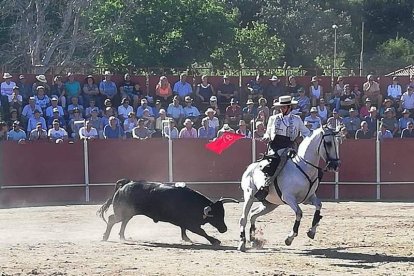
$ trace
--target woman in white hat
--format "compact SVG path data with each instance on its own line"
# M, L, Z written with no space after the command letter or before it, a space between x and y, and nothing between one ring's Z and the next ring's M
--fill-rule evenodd
M208 108L205 113L208 123L209 127L212 127L214 129L215 133L217 133L220 123L219 124L219 119L215 116L216 112L213 108Z
M267 177L266 184L254 195L260 200L265 199L268 193L270 184L277 175L274 175L281 163L282 167L286 161L285 152L280 156L277 154L277 150L293 148L294 141L298 138L299 134L303 136L310 136L310 131L304 124L300 117L291 113L292 109L292 105L297 104L297 102L293 100L291 96L281 96L278 101L274 104L277 109L278 107L281 112L270 117L268 122L266 134L265 134L264 138L269 141L268 147L271 151L267 154L272 154L274 158L272 158L270 163L262 169ZM282 157L284 158L283 162L281 162Z
M323 91L323 87L319 84L319 80L317 76L313 76L311 82L312 83L309 89L309 93L311 100L311 104L312 106L316 106L318 103L320 99L324 97Z
M51 96L51 89L49 85L47 84L47 80L45 76L45 75L41 74L43 75L37 75L36 78L35 76L36 80L33 84L32 89L34 95L36 95L37 89L38 86L42 86L44 87L45 95L50 96Z

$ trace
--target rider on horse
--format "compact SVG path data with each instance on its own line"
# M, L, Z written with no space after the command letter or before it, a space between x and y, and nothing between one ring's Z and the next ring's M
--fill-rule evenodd
M262 186L254 196L261 201L265 199L268 194L270 186L286 163L287 159L288 150L292 148L295 140L299 135L299 131L304 136L310 136L311 132L304 124L300 116L292 114L292 105L297 104L297 101L292 100L291 96L281 96L274 106L280 110L280 113L271 116L269 119L266 132L264 138L270 140L268 146L273 153L268 153L271 160L271 162L262 169L266 177L266 181L263 187ZM279 157L278 150L285 149Z

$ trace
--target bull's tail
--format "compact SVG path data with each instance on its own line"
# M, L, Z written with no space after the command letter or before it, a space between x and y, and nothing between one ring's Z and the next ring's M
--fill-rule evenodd
M105 214L108 209L111 205L114 197L117 191L125 185L131 181L127 179L121 179L116 182L116 184L115 189L113 195L109 198L107 200L99 209L98 208L97 215L100 217L107 223L107 221L105 217Z

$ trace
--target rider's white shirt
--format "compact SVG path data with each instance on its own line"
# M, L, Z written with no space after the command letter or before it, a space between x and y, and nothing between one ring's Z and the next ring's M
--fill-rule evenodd
M310 136L311 134L310 130L305 126L300 116L292 114L283 115L282 113L278 113L280 114L273 115L269 117L268 123L265 135L265 137L269 137L272 141L276 135L280 135L290 137L291 141L294 141L299 135L300 132L302 136Z

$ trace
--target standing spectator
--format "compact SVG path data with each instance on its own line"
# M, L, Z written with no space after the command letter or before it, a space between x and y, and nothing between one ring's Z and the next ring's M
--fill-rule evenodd
M355 101L355 95L351 93L350 87L347 83L344 87L344 91L342 96L340 98L340 115L344 117L349 116L349 111L352 107L352 109L356 108Z
M326 106L325 105L325 101L322 97L319 102L319 105L316 107L318 112L318 115L321 119L322 124L326 124L328 117L328 110Z
M381 119L381 123L391 132L393 136L396 136L399 130L398 126L398 122L394 115L393 109L391 108L387 108L384 113L384 118Z
M384 139L393 138L393 135L391 131L387 129L387 126L383 124L381 124L380 127L380 129L377 134L377 139L381 141Z
M59 110L56 108L54 108L52 112L52 116L47 118L47 125L48 129L52 128L53 126L53 122L58 119L60 127L65 128L66 128L66 123L64 119L60 114Z
M168 80L166 76L161 76L158 83L157 83L155 91L156 95L156 99L160 100L163 105L164 106L165 106L172 101L172 97L173 93L172 92L171 85Z
M9 129L8 131L8 126L6 122L2 121L0 121L0 142L2 141L6 141L7 139L8 133Z
M174 125L176 124L174 119L171 119L169 125L164 126L164 136L169 139L175 139L179 138L179 132L176 126Z
M360 118L357 117L357 113L355 109L353 108L352 107L349 111L349 117L345 117L343 120L343 124L345 125L347 132L347 137L352 139L355 137L356 131L360 128L361 122Z
M200 113L197 107L193 106L193 100L190 96L186 96L185 99L186 106L183 108L184 114L184 118L187 119L187 118L193 121L193 123L197 123L199 119Z
M132 134L133 129L138 126L138 121L136 117L135 112L131 112L128 114L128 118L124 121L123 125L126 138L132 138L133 135Z
M124 138L124 132L120 126L121 125L117 124L117 119L113 116L112 115L109 119L109 124L104 127L104 135L103 133L104 139L120 139Z
M298 84L297 85L296 78L294 76L290 76L289 79L289 84L287 88L287 91L290 96L297 98L299 95L299 91L303 89L304 92L304 87Z
M51 89L47 82L45 75L38 75L34 78L36 78L36 80L33 84L32 86L32 90L33 94L36 94L37 88L39 86L43 86L45 94L49 96L51 96Z
M320 99L324 97L323 88L319 83L319 80L317 76L313 76L311 81L312 83L312 84L309 89L309 93L312 107L313 106L316 106L319 102Z
M368 125L366 121L362 121L361 124L361 128L357 130L355 134L355 138L356 140L361 139L371 139L373 136L372 132L368 129Z
M122 123L128 118L128 114L134 111L132 106L129 105L129 101L128 98L123 98L121 102L121 104L118 108L118 117L121 123Z
M392 84L388 85L387 92L387 98L388 98L395 102L395 101L400 99L402 94L402 89L399 83L398 84L398 79L397 77L393 77L392 82Z
M137 110L136 114L137 118L142 118L144 111L144 110L148 109L149 113L149 115L153 117L154 116L152 108L148 106L148 102L147 99L143 99L145 98L141 99L141 104L137 109Z
M29 140L31 141L46 140L48 139L47 131L42 127L42 123L40 122L39 121L36 125L36 128L31 131L29 136Z
M94 128L98 131L99 138L103 138L103 123L102 119L98 117L99 112L97 107L95 107L95 108L91 110L91 115L89 119L89 121Z
M238 123L242 116L242 112L241 108L238 104L237 100L234 98L233 97L230 101L230 105L226 108L225 119L225 121L228 125L236 127Z
M308 122L312 125L311 130L315 130L321 127L322 127L322 122L320 118L319 116L318 118L318 111L316 107L312 107L310 110L310 115L306 117L305 117L304 121L307 122Z
M34 116L34 112L35 110L39 110L42 114L42 110L40 106L36 104L35 97L30 97L29 99L29 103L23 108L22 115L22 121L25 123L27 123L30 118Z
M12 76L12 75L8 73L4 73L3 76L4 81L2 82L0 86L1 88L1 95L7 98L7 96L11 95L13 91L13 89L16 85L16 83L12 81L11 82Z
M371 107L371 100L368 98L366 98L365 101L365 105L361 107L360 111L359 112L360 118L362 119L367 116L369 116L369 111Z
M118 105L117 102L119 103L119 100L117 100L117 96L118 92L116 84L111 80L112 75L110 71L105 71L104 76L104 80L101 81L99 85L99 90L102 96L102 100L110 99L114 104L116 106Z
M85 126L81 127L79 130L79 135L80 139L85 139L89 140L91 139L95 139L99 138L97 129L94 128L89 120L85 120L85 123L84 121Z
M412 121L408 122L406 128L404 129L403 130L401 134L401 138L414 138L414 122L410 122Z
M168 107L167 110L167 116L175 120L177 124L181 124L182 121L184 117L184 112L183 108L179 103L179 98L178 96L174 96L173 101Z
M398 124L399 128L401 131L402 132L406 127L407 129L407 124L410 122L414 122L413 118L409 117L411 113L410 112L409 110L405 109L404 109L402 113L402 117L400 119L399 117Z
M58 106L58 97L56 96L52 96L51 102L51 106L47 107L45 112L45 116L47 119L53 117L53 112L54 114L55 110L58 110L59 114L60 115L58 116L63 118L65 114L63 108L60 106Z
M145 120L143 119L139 119L138 122L138 126L133 129L132 132L132 137L136 139L143 140L145 140L151 138L151 132L145 125Z
M363 100L367 99L365 98L370 98L373 105L377 107L381 106L382 100L382 95L380 92L380 87L378 83L379 82L374 81L374 77L372 75L368 75L367 77L367 81L363 85L363 91L364 93Z
M202 138L211 140L215 138L216 136L216 130L215 128L210 126L208 117L206 117L202 119L201 126L198 130L198 138Z
M37 86L37 93L35 97L35 99L36 105L40 106L41 110L42 108L42 113L44 113L46 109L50 104L50 98L45 93L45 88L42 86Z
M297 97L297 102L298 102L297 106L299 111L302 115L302 117L304 117L308 115L311 106L311 102L309 97L305 95L305 91L302 86L301 88L298 89L299 95L299 97Z
M34 117L30 118L28 122L27 131L28 134L30 134L32 130L34 130L39 122L40 123L41 123L43 129L47 129L46 122L44 118L40 116L42 115L41 114L39 110L35 110L34 113Z
M174 85L173 92L177 95L182 99L183 99L187 96L189 96L193 93L191 85L186 81L187 79L187 75L186 73L182 73L180 76L180 80L175 83Z
M276 76L271 76L273 77L268 80L271 82L267 87L264 94L268 102L273 102L273 100L277 99L281 96L285 95L284 87L281 83L279 78Z
M371 132L371 133L375 133L377 130L377 123L378 119L377 112L377 108L374 106L372 106L369 111L370 115L365 117L364 120L365 121L368 123L368 127Z
M119 90L120 90L121 98L127 98L130 102L134 103L135 100L136 104L137 105L138 105L139 97L134 92L134 84L131 80L131 77L129 73L126 73L124 76L124 82L120 85Z
M253 100L261 98L264 94L263 77L261 74L258 74L255 80L252 80L247 83L248 94L248 98Z
M328 118L327 123L328 127L333 128L331 129L336 129L337 127L341 125L343 120L342 117L340 117L337 109L333 109L332 113L332 117Z
M58 120L54 120L53 122L53 126L50 130L49 128L48 135L49 139L54 142L59 143L63 142L63 141L68 139L68 134L65 129L61 128Z
M84 125L84 119L81 114L82 114L80 110L76 108L73 110L72 116L73 115L72 119L69 122L71 133L72 138L77 139L79 139L79 132L80 128Z
M95 80L93 76L92 75L88 75L85 79L85 83L83 86L83 101L85 104L90 103L92 99L97 106L102 106L102 104L100 101L99 94L99 90L98 86L95 82Z
M244 135L244 138L251 138L251 133L249 129L247 129L247 125L245 121L244 120L240 120L239 123L239 127L236 131L237 135L238 134Z
M257 110L258 113L262 111L264 112L265 117L265 121L266 123L270 115L270 110L267 105L267 100L264 98L260 98L258 101L258 105L259 103Z
M179 134L179 138L197 138L197 131L194 127L193 129L193 122L189 119L185 119L184 124L184 128L182 128Z
M68 73L68 79L66 83L65 84L65 89L67 98L69 102L71 102L71 98L74 97L78 97L78 99L80 104L83 105L83 99L81 95L82 90L81 89L80 83L74 79L74 74L72 73Z
M84 111L84 107L80 104L79 103L79 98L77 96L73 96L72 98L71 96L71 103L68 107L68 112L70 120L71 119L74 117L73 112L74 114L74 110L78 110L81 115L83 115Z
M246 122L250 123L250 121L257 117L257 110L254 106L254 103L252 99L248 99L246 103L246 108L245 106L242 110L242 117Z
M17 84L20 90L20 94L22 95L23 99L23 104L25 105L27 104L30 97L33 96L34 96L31 85L29 85L26 83L26 79L24 75L19 75L19 81Z
M208 82L208 77L205 75L204 74L201 78L201 83L198 84L196 88L195 94L197 98L196 99L197 102L208 103L209 100L215 93L213 86L209 83Z
M414 87L413 85L409 85L407 88L407 90L401 97L400 105L399 107L399 111L403 110L401 109L406 109L410 111L411 113L411 115L414 111L414 97L413 90L414 92Z
M233 98L237 98L238 95L236 87L233 83L230 82L230 80L227 75L224 75L223 78L223 83L220 85L219 86L217 90L217 95L220 102L221 103L229 103L229 100Z
M52 99L53 97L57 97L59 100L63 108L66 108L67 102L66 94L65 85L62 80L62 77L60 76L55 76L51 90Z
M26 133L22 130L20 129L21 125L19 121L14 121L12 125L12 129L8 132L7 139L7 140L20 142L22 140L26 140Z
M23 98L20 94L19 91L19 87L15 86L13 87L13 91L11 95L8 95L9 108L13 108L17 110L19 115L23 112L22 111Z
M216 134L218 130L219 126L219 122L218 118L214 116L216 113L212 108L208 108L205 113L206 117L207 116L205 119L207 120L208 124L208 126L214 130L214 134ZM214 136L215 138L215 135Z

